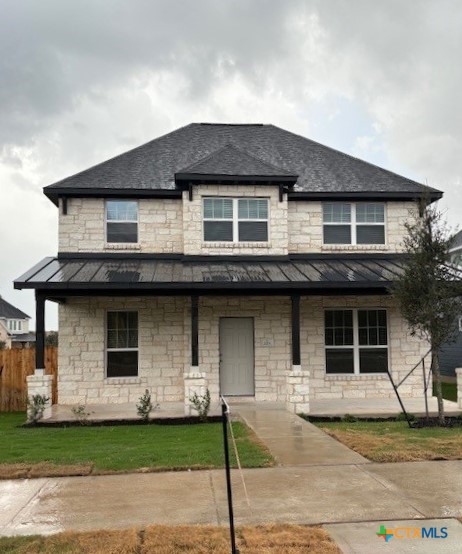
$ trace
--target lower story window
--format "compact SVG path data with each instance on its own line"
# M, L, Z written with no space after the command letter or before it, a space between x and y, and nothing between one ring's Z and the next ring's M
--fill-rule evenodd
M325 340L326 362L326 373L333 374L350 374L383 373L388 372L388 345L387 314L385 309L364 309L353 310L325 310Z
M132 377L138 375L138 311L107 311L107 335L106 340L107 350L106 354L107 358L107 377Z

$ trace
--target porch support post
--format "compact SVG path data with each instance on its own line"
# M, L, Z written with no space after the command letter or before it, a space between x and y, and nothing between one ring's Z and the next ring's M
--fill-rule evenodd
M44 397L46 400L43 411L39 416L44 419L51 417L52 389L52 375L45 375L45 304L46 298L43 292L36 290L35 296L36 298L36 356L35 373L27 377L27 395L29 400L28 411L28 420L33 421L38 416L34 415L32 398L36 397Z
M458 408L462 410L462 368L455 368L457 383L457 396Z
M286 405L288 410L294 413L309 413L309 371L301 366L300 331L300 294L293 294L291 297L291 330L292 338L291 369L287 372L286 383L287 392L286 399Z
M45 296L38 290L35 291L36 305L36 356L35 375L43 375L45 371Z
M202 396L206 393L207 387L206 377L205 373L201 372L199 366L199 342L198 338L199 324L198 309L199 299L199 295L191 295L191 361L189 371L185 369L184 380L184 408L186 416L195 415L190 399L195 394Z
M292 312L292 323L291 327L292 331L292 366L300 366L301 362L300 347L300 295L295 294L291 296Z
M191 366L195 367L199 365L199 352L198 329L198 295L192 295L191 298Z

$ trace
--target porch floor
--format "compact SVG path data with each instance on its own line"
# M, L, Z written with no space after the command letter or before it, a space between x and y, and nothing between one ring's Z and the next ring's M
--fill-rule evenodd
M368 399L361 398L359 399L334 399L312 400L310 403L310 416L324 416L328 417L337 416L343 416L346 414L362 417L392 417L398 415L401 411L399 403L396 397L390 398ZM402 398L403 403L405 408L408 413L419 416L425 415L425 402L423 397L421 398ZM446 415L456 415L462 413L456 402L444 400L444 407ZM430 415L437 415L438 411L436 397L428 397L428 404Z
M396 398L383 398L381 399L346 399L312 400L310 404L310 416L330 417L341 416L348 414L360 417L393 417L400 413L401 409ZM127 420L135 420L139 418L136 412L136 405L131 403L123 403L119 404L87 404L85 410L89 413L88 420L93 421L126 419ZM184 417L184 404L180 402L162 404L159 409L152 412L151 418L177 418ZM72 405L52 405L52 415L42 422L67 422L77 420L72 411ZM425 409L424 398L404 398L403 403L408 412L415 415L425 415ZM445 400L444 405L446 414L451 415L461 414L462 412L458 407L457 403ZM258 402L259 410L267 409L271 410L285 408L284 403L266 402ZM429 397L429 410L431 415L437 415L437 401L435 397ZM215 403L211 408L209 415L216 416L221 414L221 408ZM231 407L242 405L241 400L237 397L233 399L229 399ZM256 402L246 398L245 405L249 406Z

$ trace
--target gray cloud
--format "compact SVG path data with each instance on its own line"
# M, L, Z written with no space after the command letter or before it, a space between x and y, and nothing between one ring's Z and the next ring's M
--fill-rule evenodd
M43 256L56 251L56 209L39 195L41 187L191 121L269 121L416 178L447 191L448 218L452 224L462 220L462 111L458 108L462 79L459 56L462 49L462 4L451 0L385 1L355 0L251 0L197 0L193 2L165 0L16 0L0 0L0 196L0 229L1 236L10 236L7 247L8 265L0 267L0 292L21 304L26 296L11 291L11 280ZM24 231L11 233L19 218L25 218ZM29 312L32 305L21 305ZM29 206L25 214L21 204Z

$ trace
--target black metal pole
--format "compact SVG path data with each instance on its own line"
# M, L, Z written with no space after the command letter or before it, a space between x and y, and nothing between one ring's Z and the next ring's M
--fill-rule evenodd
M390 381L397 397L400 404L402 410L404 414L409 427L410 428L412 427L410 419L406 411L403 403L399 394L396 386L392 378L389 370L387 370L387 373Z
M36 302L36 369L45 371L45 296L40 291L36 290L35 292Z
M422 366L424 383L424 387L425 405L426 419L428 420L429 419L428 400L427 396L428 384L426 378L425 362L423 358L422 360Z
M233 508L232 495L231 478L229 454L227 430L228 417L227 414L227 408L223 400L221 404L222 410L223 438L224 440L225 467L226 473L227 493L229 516L230 533L231 543L231 554L239 554L239 552L236 548Z

